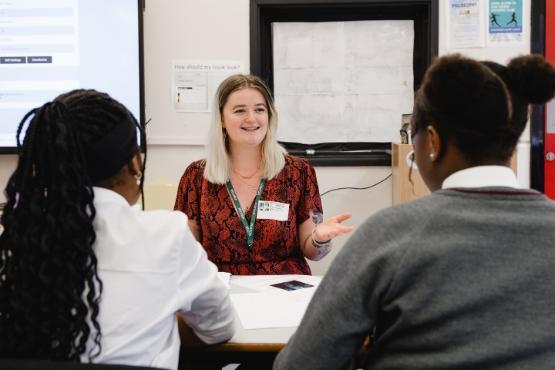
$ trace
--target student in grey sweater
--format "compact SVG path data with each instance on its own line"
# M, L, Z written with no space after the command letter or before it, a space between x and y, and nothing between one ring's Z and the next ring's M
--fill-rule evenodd
M274 370L348 369L366 337L370 335L373 340L359 366L369 369L550 369L555 365L555 203L533 190L521 189L508 164L527 119L528 104L549 101L555 95L555 70L540 56L524 56L513 59L507 67L489 62L482 63L457 55L440 57L430 66L416 95L412 125L415 159L423 179L433 193L428 197L381 211L369 218L353 235L337 257L316 292L299 328L274 363Z

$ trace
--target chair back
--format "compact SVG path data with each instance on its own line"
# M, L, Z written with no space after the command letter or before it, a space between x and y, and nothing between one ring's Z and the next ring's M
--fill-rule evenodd
M146 182L144 185L145 210L155 210L159 209L168 210L173 210L177 192L177 184L162 179L158 179L151 182Z

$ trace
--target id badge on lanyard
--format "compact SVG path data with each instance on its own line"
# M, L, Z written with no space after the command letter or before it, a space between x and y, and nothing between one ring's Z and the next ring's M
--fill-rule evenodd
M249 249L253 247L252 246L254 239L254 227L257 216L258 207L258 203L266 183L266 179L261 179L256 195L254 202L254 207L250 222L247 221L245 214L241 207L239 200L230 180L226 180L226 186L232 198L233 203L236 209L242 223L245 228L247 235L247 246Z

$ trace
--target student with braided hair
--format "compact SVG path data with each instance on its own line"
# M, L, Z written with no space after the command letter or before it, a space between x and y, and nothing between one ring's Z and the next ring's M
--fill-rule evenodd
M421 86L416 94L412 122L413 146L419 171L432 195L381 211L370 217L353 235L336 258L315 294L296 333L274 363L275 370L346 369L368 334L374 338L361 365L364 369L516 369L551 369L555 363L555 337L553 311L555 304L555 203L537 191L521 188L508 164L526 124L529 105L547 102L555 96L555 70L542 56L530 55L513 58L506 67L492 62L479 62L456 54L437 58L426 72Z
M217 278L217 267L207 260L206 254L187 227L186 217L182 212L159 211L144 212L133 206L141 194L144 166L137 143L138 123L127 109L108 95L91 90L76 90L62 95L27 114L18 128L19 161L6 187L7 204L2 217L4 231L0 238L0 357L102 362L149 366L176 369L180 348L176 312L180 311L195 334L206 344L227 341L233 334L233 314L226 286ZM24 130L26 135L21 145L19 138Z

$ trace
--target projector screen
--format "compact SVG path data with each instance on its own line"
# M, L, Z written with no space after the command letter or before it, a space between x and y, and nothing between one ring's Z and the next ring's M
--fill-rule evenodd
M0 153L14 153L16 149L16 129L24 114L63 93L78 88L94 89L107 93L130 109L140 123L144 123L144 101L142 73L142 0L1 0L0 5Z

